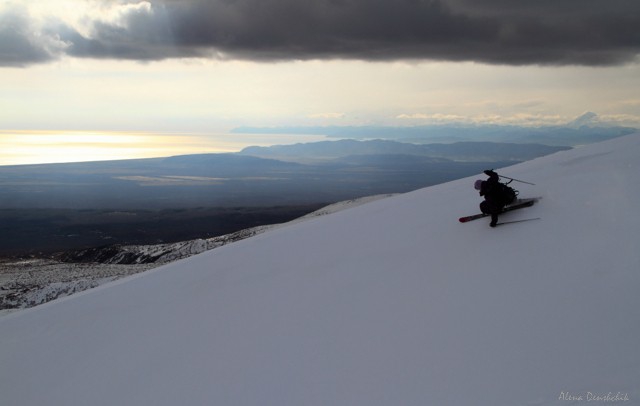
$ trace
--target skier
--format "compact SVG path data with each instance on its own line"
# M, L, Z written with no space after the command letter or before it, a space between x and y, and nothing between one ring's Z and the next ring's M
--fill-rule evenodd
M475 189L479 191L480 196L483 196L485 200L480 203L480 209L483 214L491 215L491 220L490 227L496 227L498 220L498 215L503 211L504 207L514 202L516 196L516 192L505 184L499 183L499 175L492 170L485 170L484 172L489 178L485 181L477 180L474 185Z

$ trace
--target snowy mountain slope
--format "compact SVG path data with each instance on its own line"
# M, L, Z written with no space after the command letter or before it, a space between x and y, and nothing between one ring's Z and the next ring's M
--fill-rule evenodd
M376 195L348 200L332 204L285 223L256 226L225 235L204 239L199 239L170 243L143 245L120 245L101 247L68 252L61 255L67 262L87 262L91 261L108 264L140 264L151 263L164 264L195 255L237 241L251 237L279 227L286 226L315 217L330 214L367 203L393 195L391 193L386 195Z
M606 396L630 399L623 404L640 405L640 242L640 217L636 212L639 197L640 135L634 135L541 158L499 171L503 175L534 181L538 186L520 186L521 196L543 196L534 207L509 214L509 219L539 217L543 220L490 229L486 220L459 225L457 217L476 212L479 199L469 178L401 195L285 227L42 306L0 318L0 404L105 405L557 405L605 402Z
M108 282L197 254L280 227L354 207L392 195L376 195L335 203L327 206L287 223L258 226L216 237L171 243L148 245L116 245L100 247L62 253L57 256L58 260L50 259L11 260L0 261L0 316L16 309L32 307L62 297L95 287Z

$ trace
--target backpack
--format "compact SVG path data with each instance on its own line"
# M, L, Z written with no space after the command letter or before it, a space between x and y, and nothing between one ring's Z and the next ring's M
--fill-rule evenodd
M500 188L500 194L505 205L509 205L515 202L519 193L518 191L512 188L506 184L500 183L499 182Z

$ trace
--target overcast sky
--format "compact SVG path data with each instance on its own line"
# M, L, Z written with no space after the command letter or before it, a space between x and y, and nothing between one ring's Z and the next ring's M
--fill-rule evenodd
M536 125L564 123L588 111L596 112L600 121L640 127L640 1L632 0L179 0L149 1L101 0L58 0L36 1L0 0L0 130L116 130L127 131L216 132L242 125L409 125L451 121Z

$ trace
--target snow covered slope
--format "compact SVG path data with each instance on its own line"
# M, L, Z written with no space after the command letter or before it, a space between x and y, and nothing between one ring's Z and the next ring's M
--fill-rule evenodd
M539 217L543 219L490 229L486 218L465 225L457 222L459 215L476 213L479 199L469 178L401 195L285 227L73 296L0 318L0 404L5 405L404 405L552 405L605 403L607 398L628 405L640 405L640 217L637 210L640 199L640 134L543 157L498 172L533 182L538 186L520 186L521 196L543 196L536 206L509 214L508 219Z

